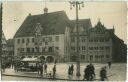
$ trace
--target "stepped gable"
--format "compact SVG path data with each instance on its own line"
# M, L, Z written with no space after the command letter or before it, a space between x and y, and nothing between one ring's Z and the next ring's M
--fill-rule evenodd
M65 12L66 11L56 11L58 12L53 12L45 14L35 15L31 15L27 16L25 20L16 33L14 37L14 38L21 37L27 37L34 36L35 34L35 30L37 22L38 23L40 23L43 29L43 33L41 34L46 35L48 35L52 33L53 34L64 34L65 30L66 27L68 22L69 22L69 20Z

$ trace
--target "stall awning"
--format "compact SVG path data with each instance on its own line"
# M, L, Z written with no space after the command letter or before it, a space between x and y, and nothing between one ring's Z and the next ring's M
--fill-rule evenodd
M25 58L21 61L39 61L39 59L37 58Z

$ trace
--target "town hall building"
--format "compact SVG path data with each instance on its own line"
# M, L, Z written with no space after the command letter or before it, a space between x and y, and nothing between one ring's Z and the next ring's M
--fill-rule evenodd
M20 27L16 33L14 37L14 56L17 56L21 58L28 57L37 57L44 60L48 62L52 62L56 60L58 60L58 62L76 62L78 55L80 56L81 63L82 62L105 62L112 61L113 45L112 39L111 35L114 35L114 28L110 29L108 29L102 24L100 20L97 22L96 26L92 27L91 20L89 19L80 19L78 24L79 40L79 46L76 46L76 25L75 20L69 20L69 19L66 14L65 11L59 11L48 13L48 9L44 9L44 14L34 15L29 14L26 18L23 23ZM76 54L76 48L79 48L79 53L80 54Z

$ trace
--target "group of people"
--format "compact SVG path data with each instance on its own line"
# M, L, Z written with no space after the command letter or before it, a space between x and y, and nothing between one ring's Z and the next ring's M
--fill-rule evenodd
M44 64L39 64L38 69L38 74L41 76L43 76L44 73L47 74L47 64L42 65ZM52 71L54 72L51 74L51 72L50 70L50 75L52 75L53 78L53 80L56 76L56 63L53 67Z
M38 68L37 72L38 70L38 74L42 76L44 74L42 73L47 73L47 64L45 63L44 65L42 64L37 65L37 70Z
M95 73L95 68L91 62L90 65L87 65L84 71L84 79L83 80L87 79L85 80L90 81L91 81L95 79L96 74ZM100 80L103 81L108 80L107 73L106 67L107 68L105 65L104 67L102 67L99 74L100 74ZM108 66L110 70L111 67L111 62L108 62Z
M73 63L70 67L69 65L68 72L69 77L70 76L73 75L74 67Z
M95 77L95 69L92 63L91 62L89 66L88 64L84 71L84 79L83 80L87 79L85 80L89 81L92 81Z

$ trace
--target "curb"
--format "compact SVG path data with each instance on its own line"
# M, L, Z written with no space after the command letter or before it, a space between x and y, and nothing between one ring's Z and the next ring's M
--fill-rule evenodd
M45 78L40 76L38 77L31 76L19 75L13 75L5 74L1 74L4 76L9 76L22 77L35 78L45 79L54 80L60 80L73 81L86 81L84 80L78 80L66 79L54 78L56 79L50 78Z

